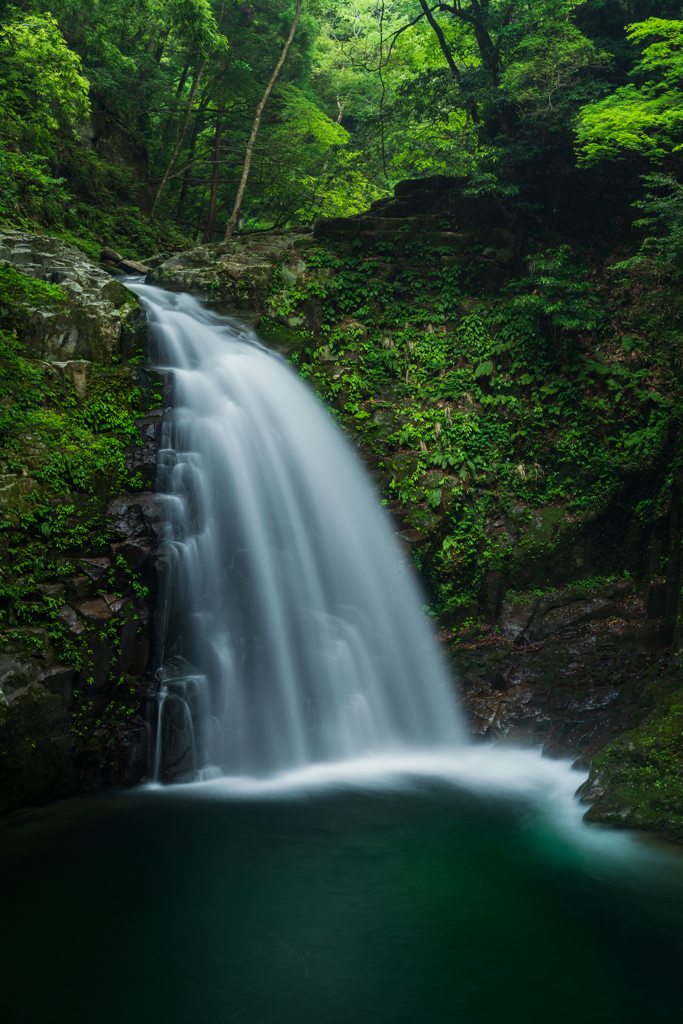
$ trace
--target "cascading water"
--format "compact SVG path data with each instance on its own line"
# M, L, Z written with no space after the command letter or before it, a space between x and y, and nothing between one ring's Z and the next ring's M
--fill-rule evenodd
M423 619L419 591L357 460L319 403L281 358L264 348L249 328L215 317L188 295L174 295L145 285L135 287L150 316L158 364L174 371L174 401L165 448L160 453L160 490L166 493L167 527L171 555L166 602L168 635L177 637L159 696L155 772L157 778L202 778L214 774L261 775L373 754L454 748L463 738L450 685Z

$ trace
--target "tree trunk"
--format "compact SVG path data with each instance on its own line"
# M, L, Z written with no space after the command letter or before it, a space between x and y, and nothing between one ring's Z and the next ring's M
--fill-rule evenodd
M444 56L455 79L459 80L459 72L448 47L442 30L425 0L418 0L429 23L436 35L441 49Z
M178 100L182 94L190 67L189 61L185 66L181 74L176 90L175 99ZM164 124L161 135L164 140L170 129L176 112L171 110Z
M226 229L225 240L229 240L233 235L239 216L246 188L256 136L258 132L263 111L277 79L283 66L296 31L301 12L302 0L297 0L295 15L290 32L279 60L259 104L256 109L256 115L247 146L243 170L234 206Z
M207 59L205 59L202 64L193 82L185 120L182 130L179 135L177 143L166 171L155 197L149 219L151 223L173 167L181 148L187 129L191 115L196 93L200 83L202 76L207 64Z
M184 215L184 210L188 192L192 171L191 165L187 170L183 180L176 216L177 220L182 220ZM188 155L188 163L192 165L196 152L196 144L202 121L202 112L198 110L194 124L190 144L190 149Z
M441 28L432 13L425 0L420 0L420 4L426 17L436 36L443 54L456 81L460 83L460 72L452 57ZM476 124L479 123L480 119L475 101L473 100L468 107L472 121Z
M214 141L213 164L208 215L203 238L203 243L210 243L212 239L216 214L217 195L219 175L220 148L222 125L222 110L218 110L217 117Z

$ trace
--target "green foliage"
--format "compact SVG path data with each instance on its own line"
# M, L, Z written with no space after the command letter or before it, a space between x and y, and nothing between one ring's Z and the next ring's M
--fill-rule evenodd
M11 311L13 307L24 303L54 310L64 306L66 299L64 291L61 287L31 278L21 273L11 266L3 265L0 269L0 307L4 307L3 315L12 321Z
M55 19L48 16L26 16L3 26L0 32L0 138L21 146L29 145L42 156L54 156L77 126L89 113L88 91L89 83L81 73L81 59L68 48Z
M114 736L139 708L140 695L136 680L115 676L123 632L137 622L133 600L129 600L109 623L95 627L82 622L76 635L64 621L65 599L74 602L70 579L83 573L77 558L107 551L111 537L103 516L110 497L140 484L126 473L126 447L141 443L135 420L143 409L144 397L133 368L90 366L86 394L77 394L68 375L45 361L26 358L20 338L26 308L58 312L66 300L63 289L23 275L10 266L0 269L0 367L0 628L0 643L72 666L78 674L70 707L72 736L83 752L91 742L101 751L100 735ZM144 600L149 597L148 587L121 557L100 584L107 593ZM6 770L12 750L12 721L6 721L0 770ZM38 731L29 754L40 744L49 744L48 737ZM115 696L104 705L102 686Z
M268 210L276 225L294 222L310 222L316 215L331 216L347 216L366 209L383 194L366 180L362 172L360 154L349 149L350 135L340 124L330 118L299 90L290 85L280 88L276 104L279 108L277 119L264 127L259 143L261 148L260 173L256 185L259 202L250 208L255 211L245 220L244 229L264 224L264 210Z
M632 204L645 214L634 222L635 227L645 228L651 233L646 236L637 255L615 265L614 270L639 270L662 272L680 271L683 267L683 188L673 176L654 173L643 177L648 190L643 199Z
M566 244L555 248L551 248L528 259L529 276L512 284L511 288L519 294L515 304L522 309L533 309L547 317L555 339L559 330L572 332L597 330L604 320L604 312L599 307L594 288L588 279L590 272L574 258L570 246Z
M598 753L592 765L591 776L607 794L588 815L591 820L617 822L623 827L634 827L658 832L668 838L680 841L683 837L683 801L681 797L681 781L683 777L683 692L680 687L681 657L676 657L663 675L660 668L646 675L636 717L641 720Z
M49 172L49 163L45 158L31 154L15 153L4 143L0 143L0 219L10 223L26 224L35 223L50 223L58 220L67 195L64 186L64 179L54 179Z
M580 163L589 165L601 160L617 160L627 152L639 154L651 160L660 160L668 154L677 151L683 143L683 96L680 85L683 74L683 21L651 18L628 26L628 38L636 44L655 39L644 50L633 72L641 84L631 83L621 87L601 101L582 109L578 121L577 137Z
M345 256L325 248L308 253L306 274L276 299L283 314L297 316L315 306L321 325L321 344L297 356L300 372L309 377L354 438L372 456L385 497L402 508L408 524L426 533L428 540L416 556L430 590L431 608L447 618L478 604L490 571L509 572L514 558L509 543L490 531L491 517L508 515L510 508L549 510L560 508L564 526L584 519L608 522L617 500L636 540L627 552L614 527L601 540L600 570L639 573L651 532L664 513L672 484L667 470L681 401L666 336L678 337L668 302L658 299L656 319L627 283L604 276L587 255L565 244L541 250L528 259L529 275L513 281L500 297L477 296L473 267L443 266L438 250L418 245L402 258L380 246L361 256ZM541 547L534 556L547 573L547 552ZM389 281L382 272L385 263L393 267Z
M3 332L0 337L0 458L11 473L28 476L55 493L117 493L128 481L125 469L125 444L139 441L135 422L140 393L131 383L128 371L101 368L93 372L85 401L78 400L69 382L47 364L24 359L15 338Z

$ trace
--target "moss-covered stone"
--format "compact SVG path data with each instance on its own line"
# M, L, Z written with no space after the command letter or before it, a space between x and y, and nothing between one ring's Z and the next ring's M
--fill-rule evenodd
M29 357L60 361L82 359L107 364L132 356L136 333L145 321L136 298L120 281L113 278L100 266L89 261L81 251L50 236L14 231L0 231L0 326L17 332L21 337L23 351ZM40 292L26 284L23 295L10 285L12 274L57 287ZM61 302L55 297L60 293Z
M654 665L642 680L642 689L634 715L639 722L616 738L593 759L589 779L582 789L582 799L592 803L584 818L588 821L622 827L633 827L655 831L668 838L683 842L683 675L679 656L666 669Z
M185 291L204 297L211 307L227 313L239 313L244 319L258 319L264 312L276 278L293 284L306 266L293 253L294 242L307 237L294 233L283 235L264 235L244 241L237 239L227 242L206 244L172 257L153 270L149 276L150 281L174 291ZM291 267L281 259L284 253L290 253ZM299 323L284 325L293 327Z
M126 518L116 511L119 496L134 510L151 497L135 494L152 483L159 415L149 408L160 404L160 385L142 365L146 317L131 292L68 248L36 236L5 237L13 262L0 269L0 295L2 299L0 341L0 759L0 810L78 790L139 779L144 769L146 727L139 715L150 652L150 604L157 586L154 556L158 516L144 519L141 529L132 511ZM54 324L73 334L73 352L91 357L59 359L71 343L52 344ZM86 275L99 296L75 289L75 275ZM61 285L48 279L60 275L54 267L65 267ZM35 263L41 253L52 262Z

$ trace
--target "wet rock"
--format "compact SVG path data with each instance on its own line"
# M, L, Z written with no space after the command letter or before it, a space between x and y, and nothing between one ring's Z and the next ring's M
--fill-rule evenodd
M104 247L100 253L100 259L103 263L109 261L117 264L121 262L123 258L118 252L108 247Z
M37 489L37 483L33 478L17 474L0 473L0 509L7 509L11 508L20 509L28 508L30 495Z
M92 262L77 249L50 236L11 230L0 230L0 262L11 266L27 275L63 287L68 302L63 309L25 308L25 322L22 329L22 338L28 356L64 363L73 360L84 360L106 363L127 355L146 324L146 317L134 294L99 265Z
M101 581L105 574L111 567L111 563L109 559L105 557L98 557L94 558L85 558L79 559L78 566L92 582L97 583Z
M97 598L84 602L78 606L78 612L87 619L93 621L106 621L112 617L112 610L103 598Z
M2 730L2 757L0 761L0 811L40 798L52 799L70 792L69 766L73 745L70 716L68 707L75 668L60 663L52 646L47 631L37 627L19 627L4 637L0 652L0 726Z
M578 608L584 621L564 623L560 616L554 620L552 634L531 637L533 622L547 622L547 605L559 595L532 595L514 605L508 601L508 636L488 626L474 638L464 630L455 633L452 655L466 710L471 716L471 731L478 735L503 739L524 745L538 746L553 756L572 756L589 765L592 755L629 727L639 714L640 692L653 671L657 678L666 659L663 636L653 632L645 616L644 601L636 601L629 592L630 581L616 581L603 589L614 592L610 600L622 611L626 607L639 608L639 616L629 621L619 617L600 618L604 595L589 595L585 601L568 603L563 607L567 618L574 619ZM574 596L568 587L563 597Z
M136 495L125 495L117 498L111 502L106 511L106 519L111 529L120 536L127 539L134 538L148 537L156 540L162 525L161 512L161 499L156 495L145 493Z
M74 634L79 635L84 631L85 626L70 606L65 604L58 610L58 619Z
M586 821L620 827L647 829L683 843L683 675L678 657L670 660L665 657L651 665L631 699L635 699L635 710L629 722L592 759L589 778L580 792L581 801L593 804L584 815Z
M177 695L170 693L163 700L161 719L161 728L163 759L160 769L161 780L165 782L181 781L195 771L192 736L192 724L189 710L185 701Z
M150 271L148 280L171 290L184 291L206 297L212 307L227 313L238 313L254 323L265 310L276 274L280 272L277 261L285 254L290 256L290 263L285 265L287 272L296 279L306 266L294 249L295 244L306 237L301 233L290 232L279 234L253 236L199 246L189 251L171 257Z
M91 586L92 580L87 576L77 576L69 579L66 584L69 594L78 600L85 598Z
M147 275L151 269L150 267L136 261L127 259L121 259L118 265L120 270L124 271L126 273L138 275Z
M540 600L540 595L513 595L503 601L499 622L499 627L502 634L506 639L514 641L523 635L531 623Z
M145 538L140 539L130 539L111 545L112 556L115 563L119 556L123 558L128 568L132 571L138 571L149 559L154 549L153 545Z
M18 692L39 683L51 693L61 694L65 684L73 678L75 671L72 667L60 665L46 631L39 627L19 627L6 639L0 650L0 700L4 697L5 702L16 697Z
M163 417L161 413L150 415L137 421L141 444L131 444L126 451L126 471L132 476L139 473L143 484L149 487L153 486L156 474L159 437Z
M597 596L590 599L571 602L566 605L554 608L544 615L539 621L535 621L531 624L530 635L534 638L538 638L556 633L567 626L598 618L603 618L615 611L617 606L615 601L609 598L601 596Z
M582 592L581 587L565 587L543 592L521 592L509 591L502 604L498 625L503 636L512 641L541 639L572 625L616 615L631 614L626 612L626 601L632 595L633 585L630 580L615 580L592 589L589 593Z
M143 265L147 266L151 270L155 269L171 258L171 254L167 252L163 252L156 255L146 258L141 261Z
M418 547L426 541L426 534L420 530L409 528L398 533L398 538L407 545L409 550Z

